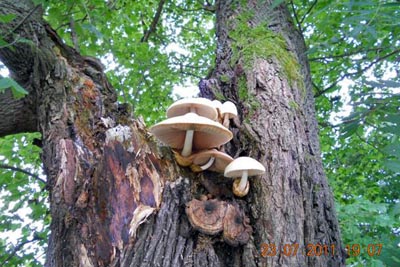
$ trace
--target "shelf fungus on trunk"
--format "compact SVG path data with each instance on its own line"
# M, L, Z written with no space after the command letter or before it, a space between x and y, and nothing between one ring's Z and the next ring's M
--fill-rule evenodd
M246 244L248 242L252 232L252 228L249 224L249 219L236 203L228 203L225 201L215 199L209 200L200 200L194 199L186 204L186 213L190 223L194 229L204 234L213 235L223 232L223 239L228 245L235 246Z
M227 209L227 205L225 201L221 201L216 199L202 201L194 199L187 203L186 208L186 213L190 223L194 229L205 234L211 235L215 235L219 233L223 230L223 220Z
M236 246L246 244L249 240L252 233L252 228L249 223L250 223L249 217L246 217L244 213L239 207L236 203L228 205L223 224L223 238L225 242L232 246Z

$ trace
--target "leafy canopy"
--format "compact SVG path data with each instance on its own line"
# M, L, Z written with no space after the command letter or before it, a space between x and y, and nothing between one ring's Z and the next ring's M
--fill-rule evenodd
M309 49L307 53L310 61L320 133L322 153L326 171L335 196L344 243L365 245L379 243L383 244L383 254L378 257L371 257L365 251L358 256L349 258L346 263L356 266L398 266L400 262L399 252L400 202L400 119L398 115L400 110L400 82L398 74L399 67L400 5L398 1L359 0L337 1L298 1L290 3L295 15L294 19L305 36Z

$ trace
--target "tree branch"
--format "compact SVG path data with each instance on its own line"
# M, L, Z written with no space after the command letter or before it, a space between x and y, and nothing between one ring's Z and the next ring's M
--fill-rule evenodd
M298 29L301 33L303 33L302 26L301 27L301 22L298 17L295 8L293 1L290 1L291 7L293 11L294 16Z
M323 90L312 80L311 82L313 87L317 90L317 94L315 95L319 94L321 94L319 93Z
M70 26L70 22L65 22L67 23L60 24L57 28L53 29L56 31L54 32L58 32L58 30L64 27L69 26ZM84 22L88 17L86 13L85 16L83 18L74 20L74 23L79 22Z
M80 51L78 39L77 34L76 36L75 22L73 18L71 18L69 22L69 24L71 31L71 36L72 42L76 51L79 53L80 53Z
M8 35L12 34L13 33L20 28L23 23L38 9L41 5L42 4L39 4L35 6L21 21L10 31Z
M205 11L213 13L215 13L216 9L216 6L209 2L210 1L205 1L205 3L200 2L202 1L197 1L200 6L199 8L195 8L191 9L183 8L177 5L175 6L180 10L186 12L192 12Z
M300 24L302 24L307 16L308 15L309 15L312 10L315 6L317 4L318 0L315 0L303 16L300 21Z
M358 133L356 132L355 134L359 139L360 140L364 143L368 145L382 154L385 155L386 153L377 147L376 147L371 143L369 142Z
M202 5L203 9L207 11L209 11L213 13L215 13L216 9L216 6L211 3L211 2L207 0L205 1L206 3ZM200 4L202 3L199 0Z
M15 255L21 248L27 244L34 242L35 242L42 239L36 233L33 238L31 240L27 240L18 244L18 245L14 247L12 251L9 253L8 258L7 256L0 265L0 267L5 266L10 259L15 256Z
M147 42L151 34L151 33L155 32L156 28L156 27L161 16L162 10L163 10L163 6L165 2L165 0L160 0L156 13L150 26L150 27L145 33L141 40L141 42Z
M321 57L309 58L309 61L322 61L328 59L334 59L348 57L359 54L360 53L365 53L374 51L378 51L383 50L388 48L376 47L378 48L365 49L367 50L360 49L351 52L345 53L338 55L329 55Z
M377 63L387 58L400 52L400 49L397 49L384 56L378 58L365 67L355 72L347 73L346 73L342 75L334 82L326 88L325 89L320 91L316 94L313 96L316 98L324 94L330 90L338 84L338 83L346 78L353 76L358 75L366 71L372 67Z
M37 121L36 112L34 108L27 99L32 99L33 93L24 98L20 99L15 99L12 94L11 90L7 90L0 95L0 137L12 134L20 133L25 132L33 132L37 131ZM29 89L25 85L24 88Z
M6 169L23 173L30 176L39 181L45 184L47 183L46 181L41 178L37 175L25 170L18 167L16 167L4 164L0 164L0 169Z
M199 75L198 75L194 73L189 72L181 70L180 73L183 75L191 76L197 78L197 79L201 79L204 77Z

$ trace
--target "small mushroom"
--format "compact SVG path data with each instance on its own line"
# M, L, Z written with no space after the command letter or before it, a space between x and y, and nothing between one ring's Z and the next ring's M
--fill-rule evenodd
M223 173L226 167L229 163L233 161L233 158L227 154L219 151L215 149L211 149L209 150L201 151L191 156L192 162L191 168L193 172L200 172L206 170L214 171L216 172Z
M175 102L168 108L166 113L168 118L176 117L177 116L181 116L191 112L191 113L195 113L200 116L208 118L215 121L218 115L217 111L212 101L208 99L204 98L189 98L185 99L182 99Z
M224 218L223 229L223 238L225 242L232 246L236 246L246 244L249 240L252 232L252 228L249 224L250 222L249 218L245 216L244 212L240 210L237 204L233 203L228 205L226 213Z
M248 184L248 177L258 175L265 173L265 167L261 163L254 159L249 157L239 157L233 161L225 168L224 175L226 177L234 178L235 177L241 177L241 179L236 179L233 184L233 191L235 195L241 197L247 195L249 185ZM246 191L247 188L247 192Z
M221 115L223 119L222 122L223 120L222 124L227 128L229 127L229 119L231 119L235 117L237 117L237 109L235 105L231 101L227 101L223 103L221 109Z
M173 117L165 120L151 127L150 130L156 137L166 144L176 149L182 149L181 156L186 157L191 156L193 147L198 150L213 148L226 143L232 139L232 133L227 129L216 122L204 117L198 115L194 113L188 113L182 116Z
M226 212L227 206L226 202L214 199L202 201L194 199L187 203L186 208L186 213L190 223L194 229L199 231L205 234L214 235L222 231L223 229L224 217Z

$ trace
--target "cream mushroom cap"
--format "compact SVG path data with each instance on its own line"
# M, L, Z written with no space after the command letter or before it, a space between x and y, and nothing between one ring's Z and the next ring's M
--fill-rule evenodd
M223 173L227 165L233 161L233 158L227 154L217 150L218 149L212 149L208 150L202 151L196 153L191 156L193 161L191 162L196 166L191 169L196 172L204 170L200 166L207 164L207 163L211 158L215 158L211 165L207 170Z
M184 145L186 131L190 130L194 131L193 144L194 149L199 150L217 147L226 143L232 139L232 133L220 124L207 118L198 115L194 113L188 113L182 116L173 117L165 120L151 127L150 132L154 134L159 140L173 148L178 149L182 149Z
M222 103L218 100L213 100L212 102L218 113L218 115L223 116L221 115Z
M168 118L170 118L183 115L191 112L195 113L200 116L208 118L212 120L216 120L218 115L217 111L212 101L208 99L204 98L188 98L186 99L182 99L175 102L168 108L166 113Z
M235 105L235 104L230 101L227 101L223 103L221 109L221 116L225 116L225 114L227 114L229 119L236 117L238 115L236 106Z
M240 157L235 159L225 168L224 175L226 177L234 178L237 177L242 177L243 171L247 171L249 176L261 175L261 174L265 173L265 168L261 163L254 159L250 157Z
M248 192L249 183L248 182L248 176L251 176L263 174L265 170L264 166L256 160L249 157L239 157L230 163L225 169L224 176L229 177L242 177L234 181L233 188L233 193L237 196L241 197L245 196Z

